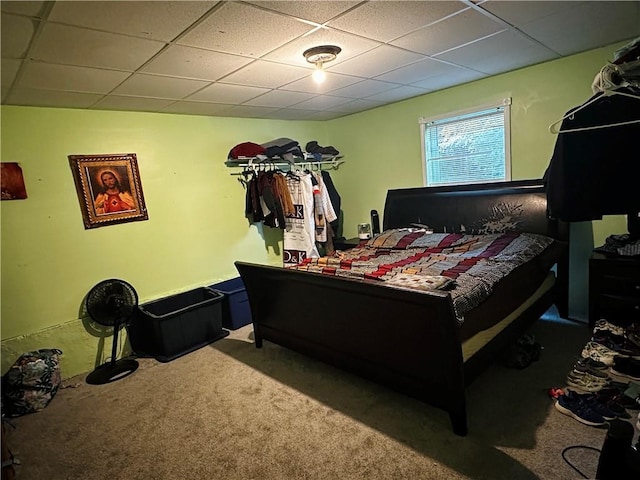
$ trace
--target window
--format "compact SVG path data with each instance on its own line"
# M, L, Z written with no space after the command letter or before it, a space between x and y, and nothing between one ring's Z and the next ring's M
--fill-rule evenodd
M425 186L433 186L506 181L510 180L510 136L509 107L512 99L508 98L499 105L481 107L472 111L459 112L435 118L420 118L423 156L423 167Z

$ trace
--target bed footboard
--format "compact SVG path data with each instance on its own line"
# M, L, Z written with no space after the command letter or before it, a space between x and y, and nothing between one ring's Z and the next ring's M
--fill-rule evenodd
M303 271L239 262L235 262L244 283L251 307L256 347L260 348L265 339L385 385L447 411L450 416L454 432L459 435L466 435L467 429L464 371L458 327L450 297L438 291L424 293L386 287L371 281L331 277Z

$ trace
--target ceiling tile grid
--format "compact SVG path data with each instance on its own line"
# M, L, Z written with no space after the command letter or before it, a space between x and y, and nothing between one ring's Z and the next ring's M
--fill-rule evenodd
M640 1L508 1L486 0L416 1L94 1L1 1L1 104L116 110L294 120L328 120L457 85L640 36ZM338 45L342 50L335 60L325 64L327 80L317 85L310 76L314 68L302 55L306 49L321 45Z

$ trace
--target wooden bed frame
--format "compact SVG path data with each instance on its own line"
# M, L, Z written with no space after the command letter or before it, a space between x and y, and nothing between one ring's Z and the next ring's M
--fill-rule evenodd
M258 349L267 340L383 384L448 412L455 433L464 436L468 432L465 387L555 302L562 316L566 318L567 298L567 254L558 262L555 287L547 291L522 312L513 322L464 362L458 325L449 294L440 291L420 292L386 286L381 283L236 261L235 265L243 280L251 307L255 344ZM409 226L413 223L426 224L436 232L464 230L470 234L497 210L517 205L521 212L516 230L544 234L567 241L567 228L547 219L545 191L541 179L465 186L401 189L388 191L385 205L383 229Z

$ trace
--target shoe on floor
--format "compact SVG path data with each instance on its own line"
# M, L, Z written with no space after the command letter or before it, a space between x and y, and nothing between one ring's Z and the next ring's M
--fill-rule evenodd
M569 390L565 394L570 400L581 401L594 411L602 416L606 420L611 420L619 417L625 413L624 409L618 408L612 408L599 400L595 394L591 393L581 393Z
M604 378L595 376L587 372L580 372L573 369L566 377L567 384L570 386L585 392L595 392L609 386L609 377Z
M605 319L601 319L596 321L593 332L594 334L598 331L603 330L609 331L614 334L622 336L626 333L624 327L619 326L609 322Z
M595 411L586 403L582 401L580 397L576 396L562 395L556 400L555 407L557 410L564 414L572 417L583 424L590 426L601 426L607 423L603 416Z
M610 370L612 374L620 376L634 380L640 380L640 361L634 358L620 357L614 358L614 363Z
M591 341L586 344L581 353L583 358L590 358L599 362L603 363L609 367L613 365L614 358L619 354L605 346L593 341Z
M587 367L593 369L606 371L609 367L605 363L601 362L589 357L585 358L581 357L576 361L576 365L578 365L581 367Z

